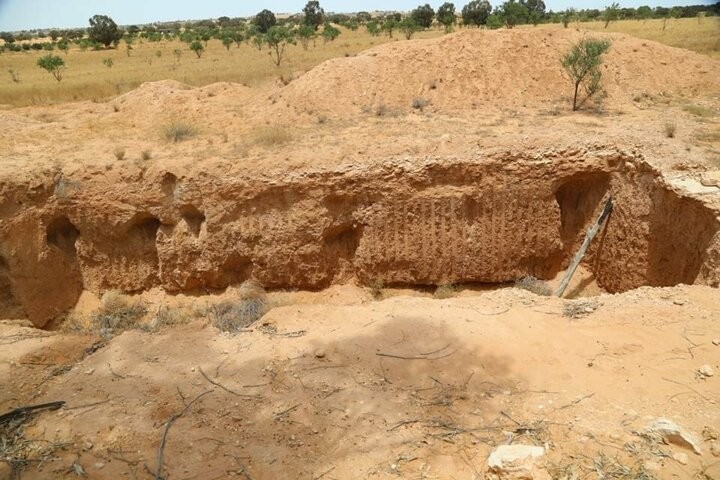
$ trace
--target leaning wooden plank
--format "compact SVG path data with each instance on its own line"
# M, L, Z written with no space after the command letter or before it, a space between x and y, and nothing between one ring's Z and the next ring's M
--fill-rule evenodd
M587 232L586 236L580 248L574 257L561 282L556 293L557 297L562 297L570 281L593 239L612 210L613 206L612 197L609 197L605 205L603 210L598 218L591 228Z

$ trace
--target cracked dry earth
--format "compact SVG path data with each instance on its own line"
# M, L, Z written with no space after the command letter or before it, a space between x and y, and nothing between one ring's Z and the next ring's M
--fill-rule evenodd
M0 478L197 479L511 478L720 479L720 328L720 171L720 63L699 55L615 34L607 62L605 103L575 114L567 110L567 88L555 61L580 33L523 29L499 32L473 31L375 48L356 57L329 61L288 84L251 89L226 83L193 88L171 81L152 83L105 103L88 102L0 111L0 308L0 410L63 400L64 407L27 414L19 428L2 427ZM532 275L554 288L608 197L615 205L563 300L512 287L515 281ZM265 316L230 333L218 330L213 319L221 302L247 302L247 282L264 287ZM111 291L141 304L139 324L112 330L96 323ZM544 453L525 469L491 468L487 458L499 445L543 446ZM481 63L467 70L466 59L489 47L538 75L494 75ZM660 418L672 420L692 436L697 452L647 432L647 425ZM162 127L173 118L198 126L195 137L173 144L162 137ZM422 111L412 108L410 94L432 100ZM661 133L669 120L678 128L673 139ZM323 104L316 99L325 85L331 93ZM112 155L119 145L128 152L122 161ZM461 101L470 90L478 101Z

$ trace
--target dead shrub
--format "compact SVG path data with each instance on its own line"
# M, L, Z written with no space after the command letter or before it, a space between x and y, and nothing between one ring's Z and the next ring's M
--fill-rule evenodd
M521 289L529 291L537 295L544 296L552 296L552 291L545 281L540 280L533 276L525 276L515 282L515 287Z
M575 319L586 317L595 311L600 306L596 299L579 299L577 300L568 300L563 306L563 316Z
M140 300L133 300L116 290L109 290L103 294L101 301L102 305L98 312L93 315L93 322L102 335L106 336L115 334L138 327L138 323L147 312L145 305Z
M236 333L248 327L264 316L270 310L267 300L267 296L264 288L254 280L250 280L243 283L238 290L238 299L230 301L224 301L210 307L211 323L218 329L225 332Z
M186 311L182 309L164 306L159 308L157 313L153 319L147 324L140 328L144 330L153 332L167 326L174 326L186 324L190 322L190 317Z
M144 161L150 160L152 157L152 152L149 150L143 150L141 153L141 159Z
M196 127L188 123L181 121L174 121L164 127L163 132L166 139L175 143L194 137L198 132Z

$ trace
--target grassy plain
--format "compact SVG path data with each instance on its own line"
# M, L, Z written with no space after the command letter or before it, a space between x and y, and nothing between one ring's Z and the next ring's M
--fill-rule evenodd
M261 51L253 46L246 44L226 50L219 40L211 40L200 59L185 44L178 41L135 43L129 57L123 43L116 49L93 51L82 51L74 46L67 55L58 51L54 52L64 58L67 66L62 81L58 82L49 74L36 65L37 59L48 52L6 52L0 55L0 104L9 107L91 99L98 100L124 93L147 81L174 79L190 85L200 86L220 81L235 82L254 86L288 77L295 72L304 72L330 58L354 55L373 46L392 41L405 41L398 31L393 40L385 36L372 37L363 28L354 32L343 28L341 36L336 41L325 44L320 40L306 51L299 44L288 48L285 60L279 68L274 65L266 48ZM612 22L606 30L602 21L570 25L577 28L624 33L678 47L686 48L720 59L720 18L669 19L663 28L663 20L631 21ZM430 38L443 35L443 30L435 29L418 33L415 38ZM526 26L521 28L564 28L559 23L536 27ZM113 59L111 68L102 62L107 59Z

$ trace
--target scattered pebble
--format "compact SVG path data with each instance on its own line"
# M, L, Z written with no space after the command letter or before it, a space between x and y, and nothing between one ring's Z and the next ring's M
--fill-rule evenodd
M324 350L320 349L317 349L314 354L316 358L322 359L320 358L325 358L326 354Z
M712 341L713 345L718 346L720 346L720 339L713 339Z
M714 371L711 366L706 364L702 366L698 369L698 373L703 377L709 378L710 377L714 376Z

